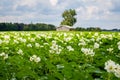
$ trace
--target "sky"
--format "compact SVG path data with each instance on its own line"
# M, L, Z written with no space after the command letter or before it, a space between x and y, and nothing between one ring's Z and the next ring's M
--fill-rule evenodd
M92 27L99 27L103 29L113 29L115 28L120 29L120 0L0 0L0 23L5 22L11 22L16 23L14 22L23 23L42 23L53 24L57 26L59 26L61 21L63 20L62 16L61 16L64 11L70 9L75 9L77 14L75 17L77 18L77 21L74 27L85 27L83 28Z

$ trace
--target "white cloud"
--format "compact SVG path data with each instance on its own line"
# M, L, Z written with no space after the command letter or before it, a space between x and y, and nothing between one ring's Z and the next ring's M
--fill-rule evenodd
M58 2L58 0L49 0L52 6L56 6Z
M119 19L120 15L119 6L120 0L71 0L73 1L67 0L7 0L9 1L3 0L1 0L0 7L0 22L17 22L25 22L23 23L30 22L34 22L38 21L39 22L43 22L47 23L48 22L57 25L62 21L62 17L61 14L62 14L64 10L71 9L76 9L77 13L77 26L82 25L86 25L88 22L88 25L96 24L97 25L98 23L98 27L101 24L106 22L106 24L114 22L114 23L110 25L117 24L119 24L120 18ZM97 21L99 22L94 22ZM9 6L8 4L9 2Z
M15 9L19 6L26 6L30 8L32 8L36 6L37 6L37 5L39 1L40 0L19 0L14 2L15 6L14 4L13 9Z
M77 13L78 11L78 16L84 20L93 20L91 19L95 20L102 19L106 19L107 16L111 16L112 12L110 11L113 7L112 1L110 0L102 1L104 0L91 0L92 1L90 4L90 0L85 0L84 0L84 4L86 4L86 5L78 7L79 8L76 8Z
M19 15L14 16L16 15L11 16L13 15L11 15L7 16L9 15L5 16L0 16L0 22L22 22L26 20L28 20L32 18L35 18L34 14L35 15L34 13L29 13L31 14L25 14L17 16Z
M40 23L38 22L47 23L51 24L49 23L55 24L55 21L56 23L59 19L59 15L58 14L50 15L41 14L33 12L31 13L25 13L21 15L15 15L11 16L13 15L0 16L0 22L12 22L25 23L31 23L33 21L35 23Z
M2 7L0 5L0 10L2 10Z

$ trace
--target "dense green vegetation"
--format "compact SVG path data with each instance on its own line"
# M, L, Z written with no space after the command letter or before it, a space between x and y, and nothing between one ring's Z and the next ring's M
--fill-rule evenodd
M62 15L63 19L64 18L62 22L61 21L61 25L65 25L72 26L77 22L77 19L74 17L77 15L75 9L68 9L70 10L65 10Z
M44 31L55 30L55 26L51 24L38 23L34 24L31 23L31 24L15 23L0 23L0 31Z
M0 80L119 80L120 78L120 33L104 32L54 32L50 31L52 32L0 32Z
M56 30L57 27L56 26L51 24L39 23L34 24L30 23L32 24L17 23L0 23L0 31L52 31ZM86 28L82 27L76 27L75 26L74 31L120 31L120 29L114 29L110 30L102 29L98 27L90 27Z

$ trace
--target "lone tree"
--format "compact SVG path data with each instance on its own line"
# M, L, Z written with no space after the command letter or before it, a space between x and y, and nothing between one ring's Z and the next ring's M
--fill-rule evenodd
M64 18L62 22L61 21L61 25L65 25L72 26L76 23L77 19L76 20L75 15L77 15L75 9L68 9L70 10L65 10L62 15L63 19Z

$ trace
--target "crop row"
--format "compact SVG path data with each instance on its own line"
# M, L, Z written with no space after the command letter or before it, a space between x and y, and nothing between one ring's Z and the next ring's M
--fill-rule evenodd
M118 80L120 77L120 48L120 33L104 32L0 32L0 79L3 80Z

